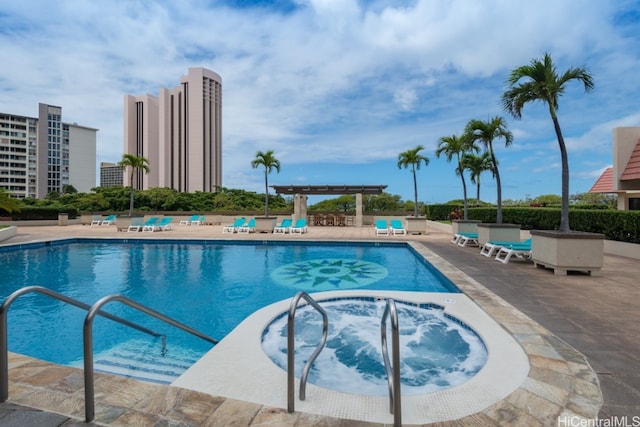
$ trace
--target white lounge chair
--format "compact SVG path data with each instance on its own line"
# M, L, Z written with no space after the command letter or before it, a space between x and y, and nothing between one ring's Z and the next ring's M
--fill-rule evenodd
M110 225L115 224L117 218L118 217L114 214L108 216L103 220L102 221L100 225Z
M383 219L380 219L375 221L375 227L376 235L389 235L389 227L387 221Z
M289 228L289 233L291 234L298 233L302 234L307 232L308 230L307 223L307 219L305 218L298 218L294 224L294 225Z
M396 219L390 221L392 235L406 235L407 231L402 224L401 220Z
M289 230L292 225L292 219L288 218L286 218L282 220L280 224L275 226L272 233L276 234L285 234L290 231Z
M467 244L472 244L476 246L479 246L478 235L477 233L460 233L460 236L458 240L457 244L462 247L466 247Z
M223 226L223 228L222 232L225 233L233 233L237 231L239 227L241 227L245 224L245 220L244 216L239 218L235 219L233 223Z
M523 246L501 247L494 259L504 264L508 263L513 256L521 260L530 260L532 256L531 247Z
M482 245L481 249L480 254L487 257L493 257L497 252L501 248L505 246L522 245L529 245L529 248L531 243L531 239L521 241L490 241Z
M244 233L248 234L252 232L255 232L256 228L256 219L254 218L250 218L246 223L241 226L237 228L237 232L240 233Z

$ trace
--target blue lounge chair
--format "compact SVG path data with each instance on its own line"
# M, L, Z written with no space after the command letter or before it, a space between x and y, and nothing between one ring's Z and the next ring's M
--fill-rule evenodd
M480 254L487 257L493 257L502 247L507 246L514 246L525 245L531 246L531 238L523 241L490 241L484 244L481 248Z
M530 260L532 256L532 252L531 243L527 244L515 244L507 246L502 246L496 255L495 259L500 262L504 264L508 263L513 256L519 259L524 260Z
M228 225L224 225L222 232L225 233L233 233L237 231L237 229L245 224L245 220L244 216L239 218L235 219L233 223Z
M173 220L173 217L163 217L158 223L154 225L154 231L158 230L159 231L164 231L171 230L173 229L171 224Z
M477 233L467 232L458 232L460 233L455 233L452 238L451 242L455 244L458 244L463 236L479 238Z
M101 225L111 225L115 223L117 218L115 214L114 214L107 216L103 221L102 219Z
M275 226L272 233L276 234L286 234L289 230L292 225L292 219L288 218L286 218L282 220L280 224Z
M375 221L375 227L376 235L389 235L389 229L387 221L383 219L380 219Z
M249 234L247 233L255 232L256 226L256 220L255 218L251 218L243 225L239 227L238 226L237 232L240 233L244 233Z
M179 224L182 225L195 225L194 222L199 222L200 215L196 214L194 214L189 218L180 220Z
M145 221L141 229L141 231L154 231L154 229L155 225L159 222L160 218L158 217L151 217L146 220Z
M92 217L91 226L97 226L102 224L103 218L101 215L95 215Z
M457 243L459 246L464 247L468 244L472 244L476 246L479 246L478 235L478 233L460 233Z
M401 220L396 219L392 219L390 222L391 230L392 234L395 235L406 235L407 233L406 229L403 225Z
M290 234L297 233L298 233L302 234L307 232L308 230L307 223L307 219L305 218L301 218L297 219L293 226L292 225L289 229Z

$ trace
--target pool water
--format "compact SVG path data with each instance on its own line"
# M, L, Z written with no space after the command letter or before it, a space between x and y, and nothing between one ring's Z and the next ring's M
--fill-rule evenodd
M442 308L433 305L421 306L396 301L399 328L401 388L403 396L423 394L447 389L461 384L472 378L487 362L487 350L479 336L465 324L444 314ZM337 391L358 394L383 396L388 394L387 377L382 355L380 325L386 302L369 298L342 298L337 300L321 301L320 305L326 310L329 321L329 331L326 345L312 366L308 379L309 383ZM302 369L320 341L322 326L322 316L307 304L297 309L295 321L296 375L300 377ZM282 315L268 326L263 335L262 345L265 352L279 368L287 370L287 315ZM391 356L391 328L388 322L387 331L389 350Z
M25 286L40 285L90 305L106 295L121 294L220 340L250 314L271 303L293 297L298 290L311 292L362 288L366 289L438 292L460 292L456 287L405 244L305 244L301 242L255 244L208 241L173 241L123 240L71 239L67 243L56 242L38 247L0 251L0 267L3 274L0 292L3 298ZM14 301L8 313L9 350L60 364L72 364L82 358L82 330L85 311L39 294L27 294ZM210 344L116 302L105 305L104 310L167 335L167 349L178 348L203 353L212 348ZM99 353L135 339L154 340L143 334L98 316L94 320L94 352Z

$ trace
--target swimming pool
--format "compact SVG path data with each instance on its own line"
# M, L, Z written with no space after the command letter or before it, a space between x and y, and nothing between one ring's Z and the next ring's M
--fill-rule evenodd
M342 243L269 242L187 241L155 241L131 239L69 239L44 243L1 248L0 265L4 275L0 292L5 297L15 290L31 285L41 285L90 305L107 294L121 294L150 307L215 338L221 339L253 312L272 303L291 297L299 290L314 291L357 289L459 293L458 289L405 243ZM82 358L82 326L86 312L40 295L35 294L17 298L8 314L9 350L60 364L73 364ZM105 310L168 335L168 351L178 348L203 354L210 349L210 345L122 305L111 303ZM94 325L94 352L99 353L135 339L149 339L144 335L97 316Z

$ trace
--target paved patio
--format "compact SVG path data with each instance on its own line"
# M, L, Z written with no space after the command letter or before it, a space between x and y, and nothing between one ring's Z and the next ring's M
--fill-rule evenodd
M640 416L640 376L637 369L640 364L640 313L637 309L637 279L640 272L640 260L606 255L601 278L582 275L554 276L550 271L534 268L531 263L514 261L504 265L479 255L477 248L461 248L450 243L450 234L440 228L429 229L428 235L406 236L376 236L373 227L310 227L309 233L302 236L280 236L260 234L240 235L222 234L220 226L177 227L173 231L158 233L138 233L135 237L154 238L210 238L256 239L353 240L410 239L421 243L551 332L548 338L558 350L569 344L586 356L592 368L597 374L604 401L599 413L600 418ZM212 410L211 405L204 412L204 400L210 405L212 401L192 392L142 384L133 384L121 378L113 391L143 390L147 393L159 393L164 406L182 411L183 419L193 421L175 425L225 425L232 420L235 425L375 425L336 419L319 419L307 414L288 415L285 411L226 399L214 400L216 417L202 418L202 414ZM42 376L61 375L69 381L57 386L79 391L76 409L64 412L62 405L54 406L61 415L49 412L35 412L20 405L21 411L15 411L16 404L43 408L37 394L32 395L34 405L28 405L28 399L13 403L11 396L16 394L16 389L10 389L10 402L0 405L0 425L82 425L82 377L74 372L53 374L46 364L22 358L12 358L11 381L17 374L23 380L36 386L45 380ZM17 235L4 244L74 236L127 237L126 233L116 232L114 227L96 227L74 225L63 227L21 227ZM546 425L538 419L522 417L510 418L503 407L503 412L494 416L480 416L464 420L480 425L506 425L515 421ZM169 415L152 417L141 412L138 418L128 419L138 425L162 425ZM520 398L523 407L553 404L549 401L536 401L535 396L523 394ZM561 381L564 375L554 375L552 370L545 374L541 369L540 376L549 375L548 382ZM193 403L188 409L173 403L187 401ZM466 423L453 421L445 425L462 425ZM115 394L100 399L116 399ZM475 299L483 295L471 295ZM44 399L51 395L41 394Z

